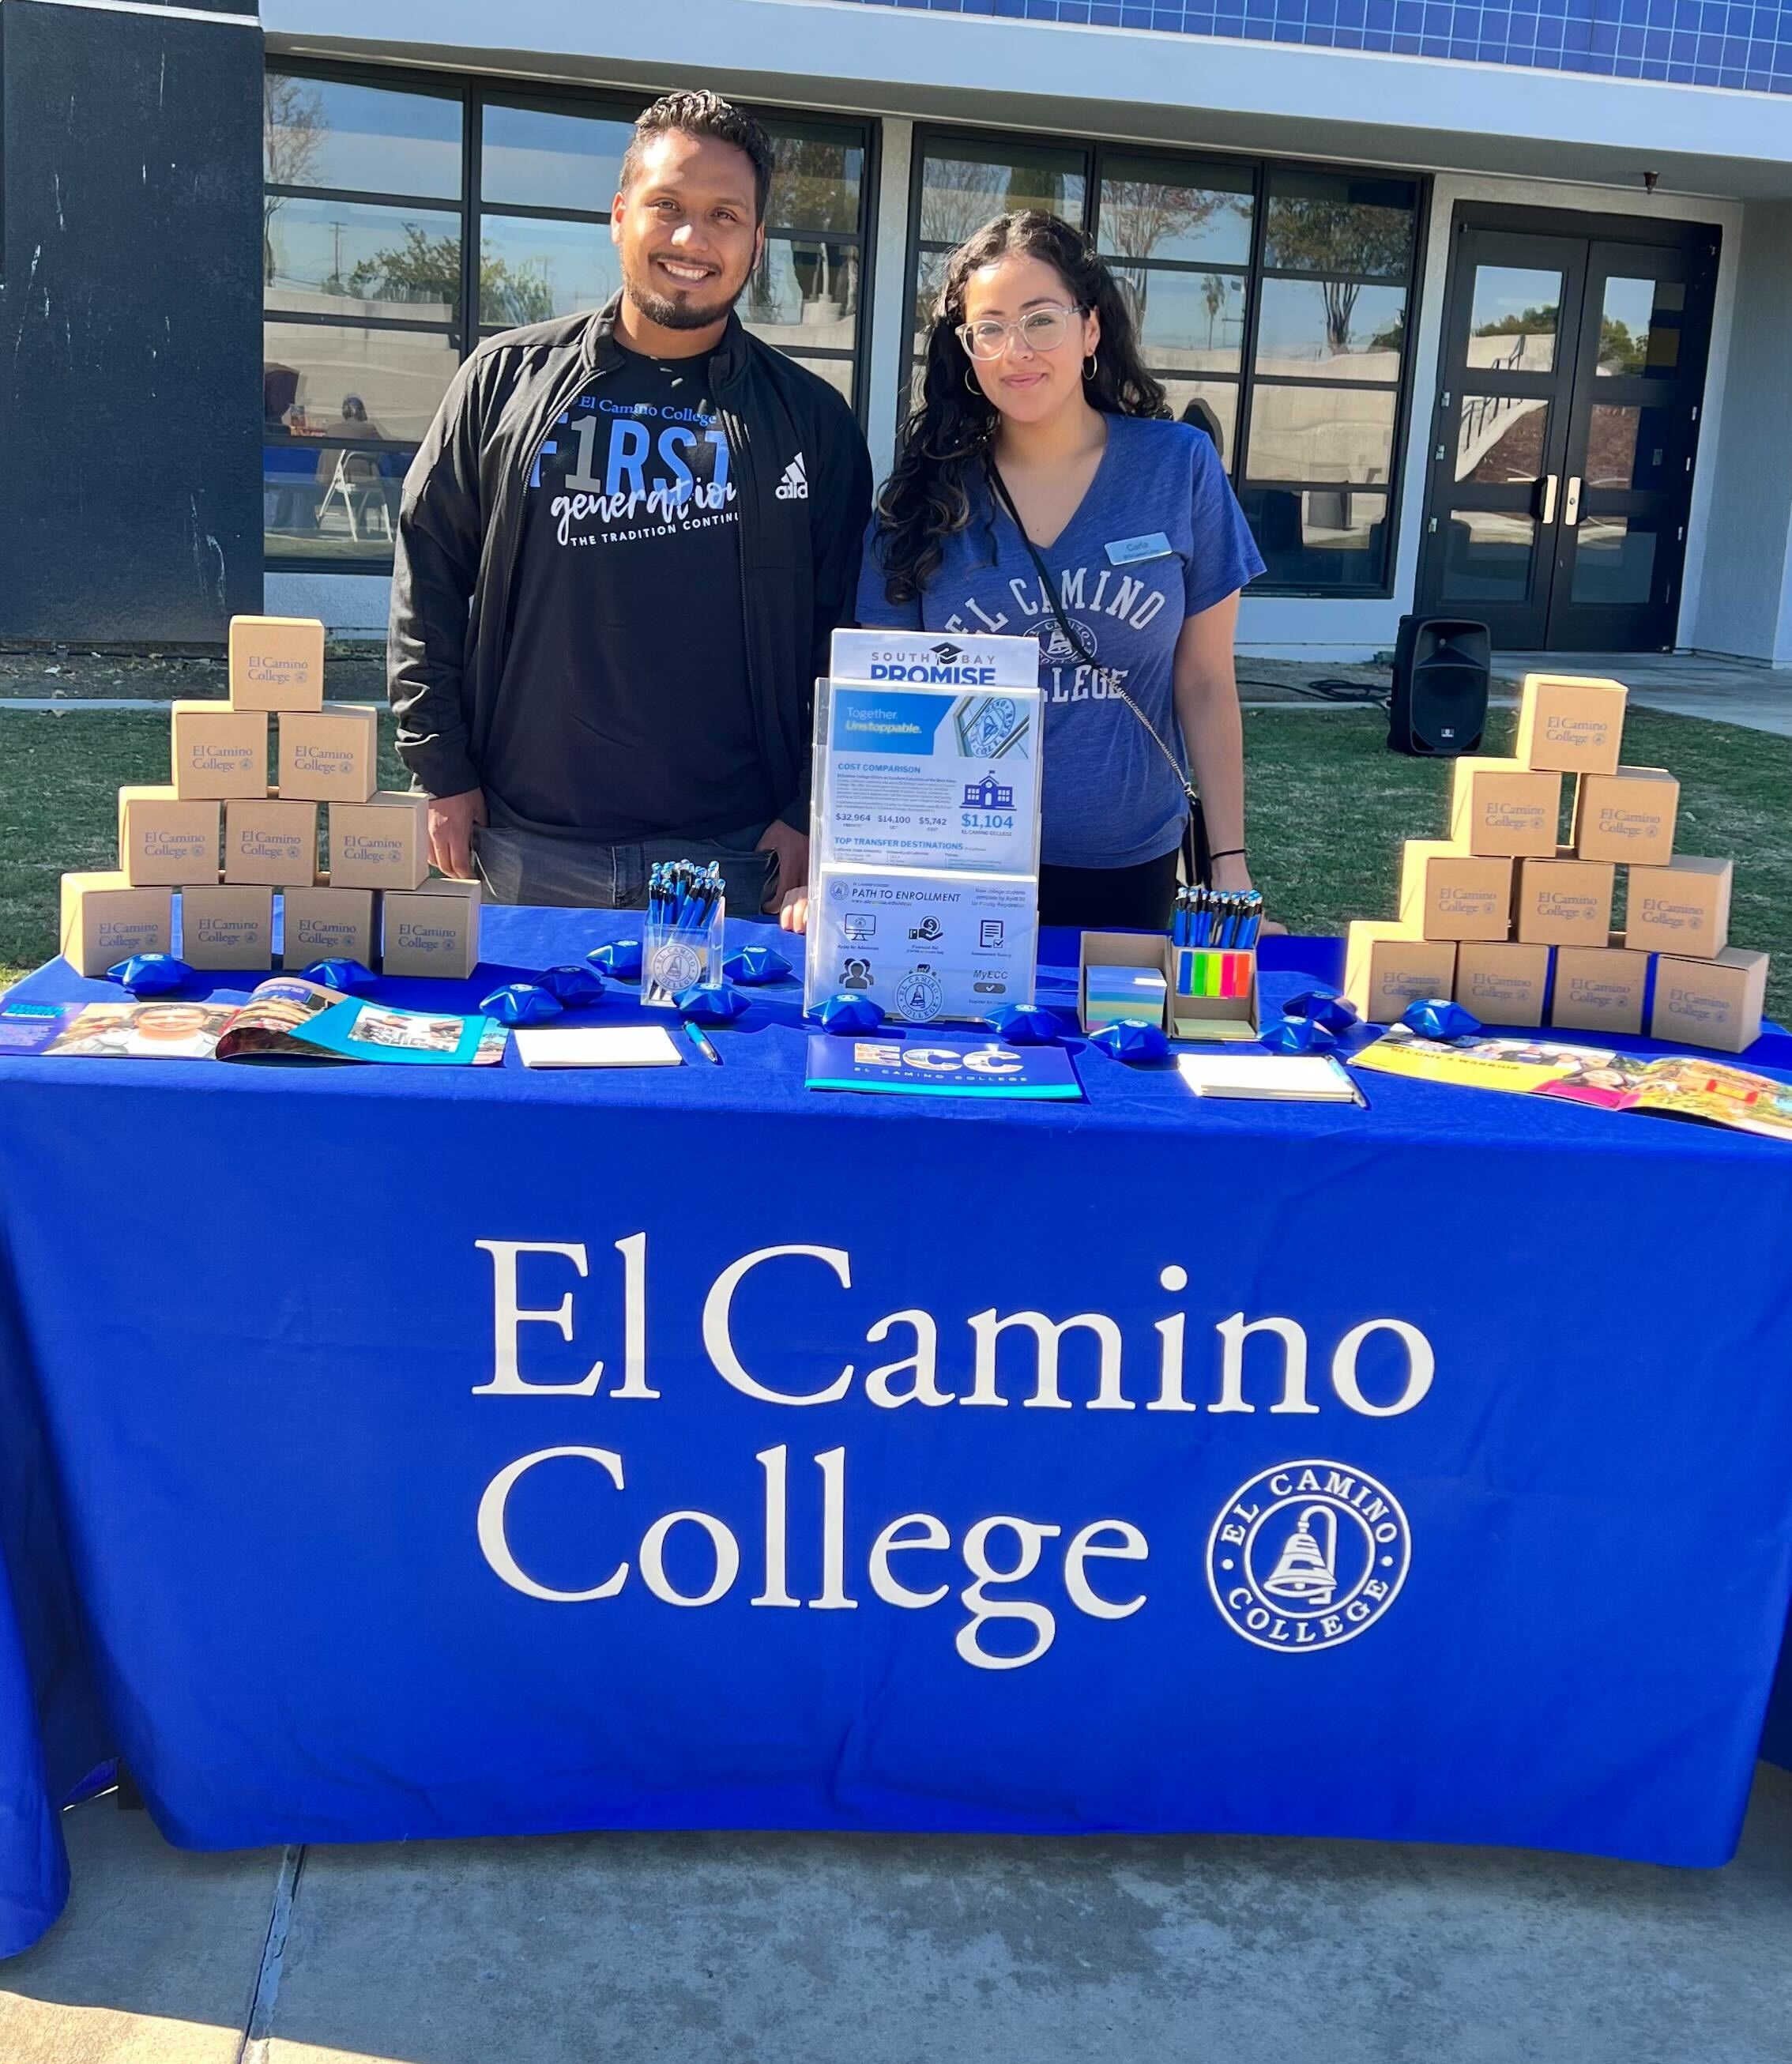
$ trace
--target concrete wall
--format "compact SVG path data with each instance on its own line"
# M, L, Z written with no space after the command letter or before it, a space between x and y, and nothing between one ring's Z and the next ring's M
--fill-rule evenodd
M1714 457L1713 494L1703 529L1705 571L1697 610L1682 615L1682 639L1700 648L1792 665L1792 204L1756 202L1747 208L1741 228L1723 422L1705 446Z

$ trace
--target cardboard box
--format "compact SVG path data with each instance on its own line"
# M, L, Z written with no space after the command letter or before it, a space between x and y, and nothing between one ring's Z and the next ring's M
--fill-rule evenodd
M1649 1034L1656 1039L1737 1054L1747 1049L1760 1035L1770 957L1764 953L1726 948L1707 960L1686 960L1665 955L1657 958Z
M1037 953L1037 893L1033 876L825 864L817 870L809 910L805 1009L815 1010L830 994L846 991L864 994L880 1006L892 1021L923 1023L982 1018L1001 1004L1032 1000Z
M1615 938L1604 947L1562 947L1557 949L1549 1022L1552 1028L1634 1034L1642 1031L1650 955L1628 950Z
M1399 923L1356 921L1347 927L1344 994L1366 1021L1391 1025L1414 1002L1452 998L1454 986L1457 947L1454 941L1428 941Z
M1544 1025L1546 1009L1551 951L1547 945L1507 942L1464 942L1457 949L1455 999L1484 1024L1532 1027Z
M1178 949L1162 936L1147 933L1106 933L1088 931L1081 934L1079 949L1078 1021L1084 1031L1096 1030L1119 1015L1154 1017L1149 1006L1105 1012L1090 992L1089 970L1132 969L1158 977L1164 985L1157 1018L1170 1038L1208 1042L1250 1042L1259 1035L1259 1007L1255 954L1234 949L1218 957L1202 949ZM1247 963L1247 981L1231 995L1203 994L1191 964L1196 959L1218 957ZM1159 994L1154 983L1142 998Z
M1523 677L1515 753L1528 768L1581 774L1615 775L1620 764L1627 691L1621 683L1607 679L1534 673Z
M240 615L232 618L228 635L229 703L234 709L273 712L316 712L323 702L324 627L319 619Z
M323 958L341 958L356 961L370 968L374 965L375 893L372 889L338 886L326 880L307 885L286 888L282 898L284 925L281 957L283 968L296 970Z
M1515 863L1511 857L1472 855L1444 841L1413 840L1403 842L1399 921L1405 928L1432 941L1506 941L1511 934Z
M429 877L428 799L421 795L381 790L361 804L334 803L329 807L327 831L328 873L337 887L407 891L418 888Z
M1605 946L1610 933L1616 878L1614 864L1577 860L1564 850L1554 859L1525 859L1519 863L1516 906L1516 937L1521 942L1532 945Z
M1573 843L1578 857L1638 865L1664 865L1672 859L1679 790L1679 782L1666 769L1621 767L1613 775L1584 775L1577 784Z
M389 975L456 979L469 976L478 962L481 893L479 883L436 877L413 891L386 893L381 898L382 969Z
M172 891L166 885L133 885L119 870L66 873L61 877L60 951L78 974L87 980L103 978L109 967L134 955L169 952L171 949Z
M187 882L211 883L217 879L219 861L220 805L215 800L180 800L171 786L125 786L118 792L119 870L133 885L176 885Z
M1681 855L1663 867L1633 867L1629 873L1625 943L1633 949L1672 953L1680 957L1713 957L1726 947L1734 867L1731 861Z
M280 886L311 884L317 874L318 805L264 795L258 800L232 799L223 805L224 829L223 878L227 883Z
M215 883L207 886L187 885L181 889L181 957L198 970L259 972L271 969L273 964L272 888L264 885Z
M332 703L310 712L282 712L278 720L278 788L282 798L337 803L365 803L377 790L377 712L372 705Z
M1449 842L1458 849L1481 857L1553 857L1557 849L1561 802L1561 774L1529 770L1516 760L1466 756L1454 763Z
M235 710L214 701L175 700L171 707L171 782L178 797L184 800L264 797L268 792L268 718L263 712Z

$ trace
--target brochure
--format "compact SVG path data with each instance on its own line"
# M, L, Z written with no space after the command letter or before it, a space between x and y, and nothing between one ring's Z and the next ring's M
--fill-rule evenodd
M881 869L824 864L819 868L810 905L806 1003L811 1010L837 991L864 994L892 1016L914 1024L948 1019L984 1020L1000 1004L1031 1002L1037 943L1036 900L1033 878L922 869Z
M1350 1058L1350 1066L1419 1079L1519 1094L1545 1095L1601 1108L1682 1119L1792 1143L1792 1083L1689 1054L1650 1057L1556 1041L1548 1038L1476 1035L1451 1040L1427 1039L1398 1025Z
M1084 1094L1068 1052L1061 1046L1008 1047L993 1039L907 1039L811 1034L807 1043L806 1085L811 1090L1003 1099L1081 1100Z
M1030 873L1037 864L1040 696L1035 687L964 694L951 689L875 687L836 680L828 701L823 838L827 856L835 861L875 866L964 869L1009 875Z
M262 983L243 1004L155 998L65 1006L15 1005L0 1013L0 1053L41 1053L50 1056L314 1061L332 1058L445 1065L489 1064L502 1059L506 1028L486 1017L402 1010L342 994L296 977L280 976Z

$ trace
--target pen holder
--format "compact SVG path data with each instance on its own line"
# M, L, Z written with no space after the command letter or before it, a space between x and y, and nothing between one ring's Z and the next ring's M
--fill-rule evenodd
M1171 976L1168 1014L1174 1037L1202 1041L1254 1041L1258 1034L1258 1003L1256 955L1252 949L1173 946L1170 949Z
M725 898L719 898L702 923L695 926L649 919L643 930L641 1000L643 1005L671 1009L677 996L692 988L718 986L723 981Z

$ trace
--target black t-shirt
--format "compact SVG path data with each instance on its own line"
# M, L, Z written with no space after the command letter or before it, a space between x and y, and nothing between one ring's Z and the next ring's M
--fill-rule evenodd
M481 770L495 820L604 843L678 834L708 836L764 825L789 799L773 795L757 741L747 677L739 543L739 507L725 422L712 405L708 358L658 361L624 352L622 367L595 377L546 440L526 496L511 627L493 731Z

